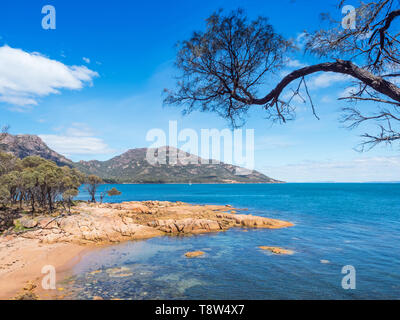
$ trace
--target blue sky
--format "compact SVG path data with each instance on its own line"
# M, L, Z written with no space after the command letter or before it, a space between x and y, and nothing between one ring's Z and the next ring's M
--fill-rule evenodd
M176 72L173 65L176 52L175 43L189 37L193 31L204 29L204 19L217 9L223 8L227 11L240 7L245 9L249 17L267 16L277 31L287 37L298 39L304 30L315 30L322 25L318 13L329 11L340 20L342 13L335 7L336 1L287 0L281 1L220 1L109 1L59 1L55 0L39 1L3 0L0 6L0 68L5 73L0 75L0 124L10 124L12 134L36 134L41 136L52 148L74 160L108 159L131 148L148 147L151 143L146 140L146 133L153 128L167 129L169 120L178 120L178 129L191 128L199 132L204 128L227 129L228 123L214 114L196 112L184 117L178 108L162 106L162 89L175 87L173 77ZM308 79L321 121L316 120L308 107L299 102L296 121L284 125L272 124L265 119L265 114L256 107L252 108L244 129L255 129L255 168L274 178L293 182L332 181L383 181L400 180L400 160L398 148L381 146L363 154L352 150L360 141L359 135L374 128L365 126L352 131L342 128L338 120L343 103L336 100L349 85L345 78L332 74L318 74ZM56 7L56 30L44 30L41 25L42 15L41 10L46 3ZM290 57L291 61L283 73L302 65L316 62L315 58L299 54ZM9 80L15 85L6 87L1 82ZM346 4L357 4L349 0Z

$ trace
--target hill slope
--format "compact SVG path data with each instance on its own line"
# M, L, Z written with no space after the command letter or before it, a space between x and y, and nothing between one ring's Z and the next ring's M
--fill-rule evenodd
M127 150L128 151L107 161L100 161L96 160L88 161L73 162L65 157L49 148L40 137L33 135L13 135L7 134L0 142L0 150L12 153L21 159L26 157L35 155L54 162L61 166L67 165L75 167L82 172L88 174L94 174L102 178L107 182L122 183L234 183L279 183L280 181L275 180L264 175L256 171L250 171L240 167L223 163L214 164L189 153L184 153L190 164L183 164L179 162L174 165L170 163L169 158L170 151L177 152L183 152L178 149L170 147L165 147L157 149L148 149L144 148ZM146 159L147 152L153 153L160 158L165 157L167 164L150 164Z
M6 134L0 142L0 151L10 152L17 157L22 159L28 156L39 156L45 159L53 161L60 166L72 166L73 162L60 154L59 154L51 149L45 144L41 138L35 135L16 135Z
M256 171L251 171L232 165L223 163L213 164L202 164L207 161L185 152L191 164L183 164L178 161L175 165L169 164L169 154L170 150L177 150L177 152L183 152L178 149L173 149L171 146L157 149L149 149L149 151L156 154L156 156L166 156L166 164L158 164L152 165L146 159L147 148L136 149L132 149L122 154L107 161L82 161L75 163L75 167L84 173L97 175L110 182L129 183L235 183L276 183L280 182L264 175Z

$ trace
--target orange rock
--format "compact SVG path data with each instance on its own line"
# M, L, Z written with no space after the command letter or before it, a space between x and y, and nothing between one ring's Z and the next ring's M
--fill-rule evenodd
M189 252L185 253L185 256L189 258L192 258L204 255L205 253L202 251L192 251L194 252Z
M278 255L290 255L294 254L294 251L281 248L277 247L265 246L260 246L259 248L263 250L266 250Z
M55 220L45 217L38 217L39 228L25 233L23 238L38 239L41 244L50 244L64 242L80 244L121 242L123 241L145 239L168 234L195 234L222 231L234 227L261 228L282 228L293 226L290 222L249 215L229 213L225 210L235 211L235 208L215 205L192 205L178 202L158 201L147 201L141 202L133 201L116 204L93 204L81 203L73 209L75 214L60 217Z

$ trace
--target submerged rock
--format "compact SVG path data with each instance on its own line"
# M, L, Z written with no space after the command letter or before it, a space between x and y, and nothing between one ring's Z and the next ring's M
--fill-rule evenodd
M269 251L275 254L280 255L290 255L294 254L294 251L285 249L279 247L263 246L258 247L263 250Z
M93 275L97 274L102 273L102 270L95 270L91 272L90 271L89 275Z
M192 251L194 252L189 252L185 253L185 256L189 258L192 258L204 255L205 253L202 251Z
M111 268L106 270L106 272L109 276L110 277L119 278L132 276L133 274L129 268L125 267L121 267L119 268Z

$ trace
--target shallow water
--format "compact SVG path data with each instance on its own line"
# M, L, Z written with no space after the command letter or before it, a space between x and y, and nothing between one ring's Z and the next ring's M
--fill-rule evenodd
M225 232L187 237L163 237L142 241L124 243L91 252L74 268L74 298L91 299L94 295L107 299L115 298L128 299L400 299L400 184L283 184L279 185L115 185L123 195L107 200L115 202L134 200L165 200L204 204L230 204L239 208L249 208L248 213L294 222L295 227L277 230L255 230L233 229ZM344 276L341 271L345 265L353 265L356 271L356 290L343 290L341 283ZM295 251L295 255L279 256L258 249L261 245L281 247ZM207 252L204 256L191 259L185 257L183 253L196 250ZM83 192L79 198L87 200L87 195Z

